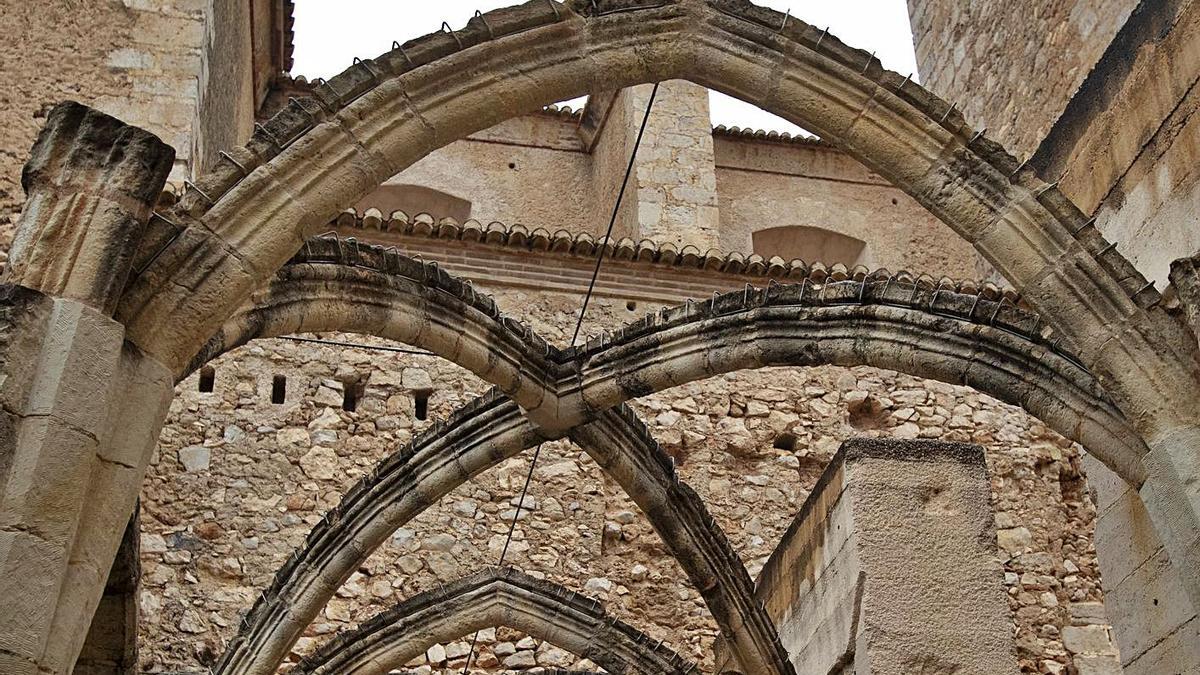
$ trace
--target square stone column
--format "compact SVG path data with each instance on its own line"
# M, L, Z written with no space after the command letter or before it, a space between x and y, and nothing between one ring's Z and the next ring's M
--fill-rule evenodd
M708 89L686 81L674 80L661 83L633 167L614 229L614 239L629 237L638 240L646 238L681 248L690 244L703 253L719 244L720 219ZM598 202L608 208L615 203L650 100L653 85L640 85L626 89L595 95L585 111L585 142L593 153L593 166ZM603 212L606 227L610 211Z
M957 675L1014 675L1018 670L1009 611L996 544L989 481L982 447L946 442L861 439L846 442L830 464L759 577L755 596L764 602L799 675L953 673Z

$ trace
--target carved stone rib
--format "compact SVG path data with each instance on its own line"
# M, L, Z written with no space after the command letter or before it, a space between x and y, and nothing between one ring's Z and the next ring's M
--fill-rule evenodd
M482 628L504 626L515 628L594 662L613 675L685 675L696 668L665 645L655 641L633 627L606 614L599 602L548 581L536 579L511 568L483 570L434 590L417 595L371 619L355 631L341 634L292 671L305 675L383 675L425 652L433 644L453 641Z

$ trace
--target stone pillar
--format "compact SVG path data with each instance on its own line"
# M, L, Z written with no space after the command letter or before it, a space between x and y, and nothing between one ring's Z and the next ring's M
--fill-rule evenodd
M1014 675L1018 672L1011 622L996 545L989 483L983 451L979 446L946 442L860 439L846 442L832 461L759 577L755 595L766 605L798 674L910 675L914 673L955 673L959 675Z
M1149 500L1094 458L1088 455L1084 461L1090 487L1097 506L1095 541L1105 594L1105 606L1114 631L1125 675L1157 675L1161 673L1190 673L1200 671L1200 617L1190 602L1184 582L1174 567L1152 522L1144 500Z
M81 653L72 675L133 675L137 672L138 592L140 574L138 518L136 512L126 528L117 556L112 565L100 604L95 613Z
M614 232L614 238L650 239L679 246L692 245L705 252L719 243L719 208L716 187L715 158L707 88L685 81L673 80L661 84L635 161ZM585 114L585 125L592 124L594 135L584 137L593 150L593 171L598 192L598 204L614 204L642 123L653 85L640 85L614 93L596 95ZM604 211L605 227L611 211Z
M140 488L140 482L172 392L173 377L167 369L124 341L124 327L112 318L142 231L172 165L173 151L155 137L76 103L58 105L51 113L23 176L27 199L0 294L0 599L0 673L69 673L81 647Z

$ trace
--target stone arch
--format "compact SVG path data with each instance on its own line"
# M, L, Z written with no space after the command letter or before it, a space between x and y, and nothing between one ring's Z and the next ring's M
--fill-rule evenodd
M849 278L812 270L797 284L772 284L666 310L628 326L608 341L563 352L545 342L525 326L499 316L492 301L442 271L373 247L317 238L280 271L274 280L215 335L190 365L193 370L223 352L257 338L273 337L303 330L333 330L373 334L427 348L467 368L515 398L538 424L564 432L614 405L651 392L733 370L771 366L868 365L969 387L1024 409L1067 438L1078 442L1136 487L1145 480L1145 445L1096 379L1074 359L1063 340L1048 337L1040 318L968 285L880 273ZM461 318L462 324L438 326L439 322Z
M954 108L908 80L882 69L877 60L804 23L742 0L676 0L634 5L618 0L597 3L536 0L476 17L463 30L436 33L395 48L378 59L362 61L316 89L316 98L294 101L258 131L248 145L224 159L164 217L153 218L138 268L144 271L128 285L118 311L132 341L170 365L183 364L234 309L302 245L303 236L431 150L527 109L601 89L669 79L688 79L755 104L815 132L839 146L915 198L978 248L1075 347L1083 362L1114 385L1113 396L1139 413L1136 423L1165 435L1181 426L1197 436L1196 374L1177 365L1189 361L1196 348L1180 321L1153 307L1160 296L1053 185L1045 184L981 132L970 129Z
M500 462L553 437L537 432L511 400L494 390L463 407L448 420L416 438L409 447L389 457L349 490L340 503L311 531L304 545L288 559L246 618L238 636L230 643L215 672L225 675L273 673L297 639L339 587L394 531L457 487ZM769 618L753 599L753 584L741 561L700 498L690 487L680 481L672 462L630 408L622 405L571 431L570 437L619 483L641 509L707 603L731 651L740 662L756 663L762 672L787 673L793 672Z
M546 346L546 370L558 373L545 397L550 411L565 415L547 430L526 421L520 408L495 390L372 471L310 535L305 546L283 567L222 661L221 673L269 673L340 584L394 530L462 482L540 441L568 434L616 478L641 507L699 589L743 662L773 663L784 673L774 648L774 629L749 600L749 577L695 494L679 484L670 462L634 416L620 402L661 389L732 370L777 365L873 365L971 386L1042 415L1049 425L1072 438L1092 443L1133 480L1141 481L1139 441L1087 372L1036 331L1041 321L1005 302L909 280L861 278L744 290L670 310L631 325L608 341L565 352ZM348 309L349 322L324 326L329 330L392 333L367 310L354 309L364 280L377 284L367 296L371 307L387 307L393 294L430 293L421 286L391 284L367 264L379 250L325 240L279 273L288 283L258 298L259 302L240 317L281 310L298 316L321 315L330 298ZM194 365L235 345L295 327L285 321L235 319ZM338 264L312 265L322 244L340 256L352 250L357 264L344 274ZM320 281L315 299L295 283L310 272ZM445 288L457 282L439 275L432 285Z
M455 640L482 628L504 625L515 628L592 661L612 675L683 675L694 672L696 668L662 643L605 613L600 603L548 581L538 580L509 567L482 571L437 589L418 595L378 615L353 632L340 635L292 671L306 675L383 675L425 652L433 644Z
M439 32L407 43L374 60L361 61L317 89L314 98L294 101L186 191L180 203L148 223L115 313L130 345L177 373L229 316L335 213L436 148L523 111L597 90L680 78L747 100L821 135L899 187L969 241L1039 310L1125 413L1147 447L1145 463L1156 477L1144 486L1154 520L1194 602L1200 597L1200 498L1195 489L1195 449L1200 446L1200 375L1195 338L1179 317L1160 306L1160 296L1066 198L981 133L969 128L953 106L882 67L871 57L806 24L742 0L662 0L648 4L619 0L560 4L552 0L535 0L473 18L464 30Z
M425 349L464 368L498 388L527 409L538 409L547 393L553 393L557 374L551 353L558 351L523 323L503 316L490 296L475 291L470 283L448 274L434 263L423 263L381 248L333 238L311 239L238 314L221 328L180 374L181 378L220 354L255 339L296 333L333 331L369 334Z
M1146 480L1144 443L1095 378L1057 341L1040 333L1041 319L1008 304L921 283L866 278L811 285L806 282L729 293L695 306L678 307L626 327L606 343L576 348L562 356L577 363L577 373L568 381L560 381L560 410L577 405L594 412L652 392L738 370L777 366L871 366L972 388L1023 409L1065 437L1078 442L1133 486Z
M526 420L517 405L495 389L460 408L443 424L437 424L380 463L344 495L338 506L326 513L297 550L280 566L271 584L244 618L240 632L229 644L214 671L227 675L234 673L262 675L273 674L299 636L354 570L403 523L410 520L450 491L500 461L548 439Z

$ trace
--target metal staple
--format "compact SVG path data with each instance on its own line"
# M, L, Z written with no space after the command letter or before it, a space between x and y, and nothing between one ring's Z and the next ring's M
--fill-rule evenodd
M233 157L230 153L222 150L218 152L218 155L231 163L240 170L243 176L245 176L249 173L245 167L235 159Z
M1082 231L1090 226L1094 225L1097 219L1095 218L1091 218L1078 228L1072 233L1074 237L1078 237L1078 236Z
M393 51L399 51L401 55L410 69L415 68L415 65L411 58L408 56L406 52L398 41L393 41L392 46Z
M875 51L872 51L869 55L863 68L860 74L865 76L873 62L875 57Z
M448 33L453 37L458 46L459 50L463 50L463 44L461 40L458 36L456 32L451 28L447 22L443 21L441 27L441 31Z
M487 30L490 40L495 40L495 35L493 30L486 18L479 10L475 10L474 18L479 18Z
M189 180L184 180L183 183L185 190L189 188L193 190L199 194L210 206L215 204L214 200L210 197L202 190Z
M939 121L939 125L940 124L944 125L949 117L956 109L956 104L951 102L951 106Z
M254 127L256 131L262 133L277 149L282 149L281 145L275 137L260 123L255 123ZM327 84L331 90L334 90L332 86Z

